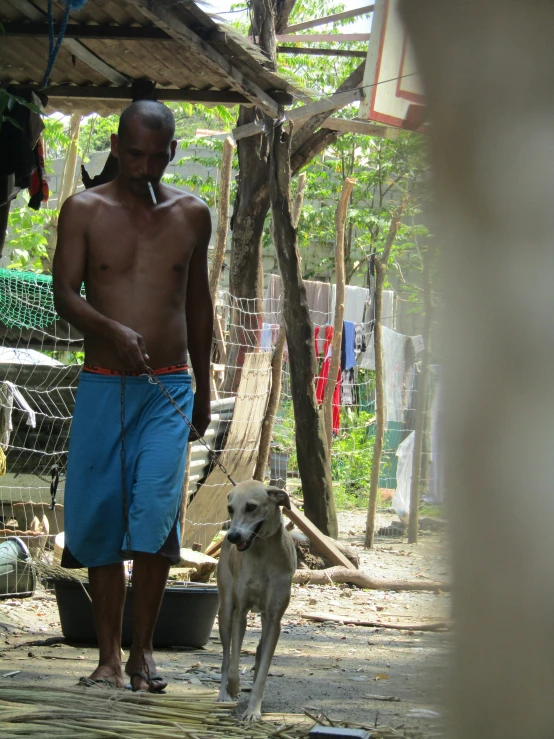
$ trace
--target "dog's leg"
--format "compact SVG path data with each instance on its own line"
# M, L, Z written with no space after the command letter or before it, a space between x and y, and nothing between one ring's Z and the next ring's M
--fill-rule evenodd
M262 700L268 673L279 638L281 629L280 621L281 619L281 614L277 615L269 615L265 620L265 624L262 630L262 641L258 666L247 710L242 719L249 721L256 721L261 720L261 708Z
M265 631L265 617L263 613L261 616L261 622L262 628L260 640L258 644L256 649L255 662L253 674L253 678L255 682L258 673L261 656L263 649L263 635Z
M221 702L228 702L233 701L233 697L229 694L228 685L228 678L230 661L232 630L234 605L231 597L226 597L222 596L218 617L219 631L223 652L223 656L221 672L221 681L219 694L217 700Z
M227 692L233 698L239 697L240 689L240 682L239 671L241 650L247 623L247 611L235 608L232 620L232 643L229 670L227 680Z

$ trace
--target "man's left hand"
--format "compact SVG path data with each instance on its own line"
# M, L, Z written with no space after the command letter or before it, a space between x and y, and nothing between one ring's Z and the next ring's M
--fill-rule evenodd
M189 442L194 441L203 436L208 428L211 420L211 413L210 398L209 394L200 394L196 391L194 401L194 406L192 418L192 424L195 430L191 429L189 436Z

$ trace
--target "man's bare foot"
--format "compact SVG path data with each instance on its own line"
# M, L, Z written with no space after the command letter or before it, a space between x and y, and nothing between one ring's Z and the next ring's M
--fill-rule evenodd
M86 680L88 680L92 683L111 685L116 688L125 688L125 678L120 664L100 664L91 674Z
M155 663L153 657L152 652L131 647L129 659L126 664L125 671L130 678L131 686L134 691L143 691L155 693L163 691L167 686L167 682L157 674Z

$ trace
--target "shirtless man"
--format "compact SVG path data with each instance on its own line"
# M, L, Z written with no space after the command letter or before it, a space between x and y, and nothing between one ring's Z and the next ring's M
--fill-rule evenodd
M99 665L85 682L94 681L123 688L126 682L121 663L121 625L126 592L123 560L133 558L133 641L125 668L133 690L161 691L167 683L157 675L152 653L152 638L170 566L179 559L179 512L188 441L196 438L146 371L151 367L202 436L210 422L209 371L213 314L208 282L207 251L212 227L208 207L196 197L161 184L160 179L176 150L173 113L165 106L151 100L132 103L121 115L118 134L111 137L112 152L119 160L120 173L114 181L70 197L61 210L53 272L55 305L59 314L84 334L85 365L79 381L71 434L65 496L65 547L62 564L69 567L87 566L99 647ZM193 399L190 376L185 367L189 353L197 387ZM147 183L151 182L158 202L154 205ZM79 295L84 281L87 300Z

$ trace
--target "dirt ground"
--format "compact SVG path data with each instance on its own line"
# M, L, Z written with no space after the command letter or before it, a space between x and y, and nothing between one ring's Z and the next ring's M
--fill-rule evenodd
M450 596L445 593L369 591L347 586L294 586L291 603L282 623L283 630L266 687L263 709L265 713L301 714L306 710L370 727L379 726L402 727L402 734L426 738L443 736L443 693L448 674L449 633L428 632L316 623L303 618L302 614L318 611L360 619L408 625L444 621L450 619ZM47 646L32 646L28 643L62 636L55 597L41 588L33 598L0 600L0 680L18 682L48 681L52 685L72 687L80 676L89 674L95 665L96 649L61 641ZM407 545L406 539L378 537L373 551L363 549L365 511L340 512L340 539L358 551L362 568L375 578L449 581L445 533L422 533L418 545ZM171 692L186 693L208 685L217 688L222 655L216 623L209 642L202 650L171 649L157 652L159 672L169 679ZM244 709L260 628L259 616L251 614L242 656L243 692L237 710ZM394 514L378 513L378 527L392 522Z

